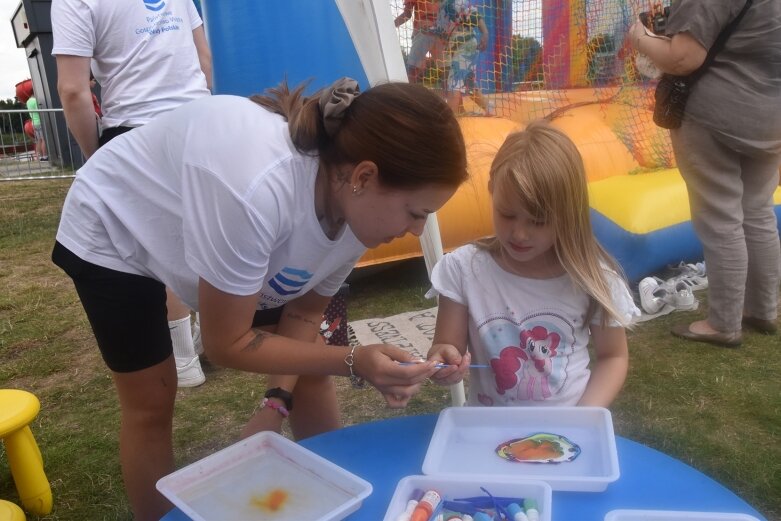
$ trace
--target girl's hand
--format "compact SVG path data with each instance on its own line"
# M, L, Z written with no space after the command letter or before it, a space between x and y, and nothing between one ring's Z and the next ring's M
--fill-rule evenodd
M356 348L354 355L354 372L364 378L382 393L390 408L403 408L420 389L420 384L430 377L436 371L435 362L429 361L407 365L401 365L396 362L414 362L419 360L408 352L396 346L385 344L377 344Z
M453 344L434 344L428 354L428 360L439 363L451 365L451 367L442 368L437 370L431 377L432 381L439 385L446 386L455 384L462 381L469 368L471 361L471 354L467 351L463 356L460 352Z

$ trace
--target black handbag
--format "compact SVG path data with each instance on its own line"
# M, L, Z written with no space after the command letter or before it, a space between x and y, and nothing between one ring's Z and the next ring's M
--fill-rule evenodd
M664 73L656 85L653 121L657 126L667 129L676 129L680 127L683 119L686 103L694 84L712 62L747 11L753 0L747 0L743 8L733 21L723 29L716 41L710 49L704 62L695 72L687 76L677 76Z

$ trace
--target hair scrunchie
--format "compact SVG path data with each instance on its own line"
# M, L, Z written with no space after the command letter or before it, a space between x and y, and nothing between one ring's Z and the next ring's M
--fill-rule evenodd
M338 131L341 125L345 112L353 101L360 93L359 85L357 81L351 78L344 77L336 81L322 92L319 101L319 105L322 115L324 127L329 137L333 137Z

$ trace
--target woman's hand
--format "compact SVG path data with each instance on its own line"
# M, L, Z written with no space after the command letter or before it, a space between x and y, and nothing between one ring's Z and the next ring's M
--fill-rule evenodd
M636 21L632 26L627 33L627 37L632 48L639 52L638 45L639 39L646 34L645 31L645 26L640 21Z
M357 348L354 353L354 370L356 374L364 378L382 393L390 408L403 408L420 389L420 385L436 371L435 362L431 361L420 362L411 354L403 349L396 346L385 344L376 344ZM398 362L411 363L403 366Z
M468 351L463 355L454 345L442 343L440 344L434 344L428 352L428 360L451 366L439 369L431 376L431 380L438 384L443 386L452 385L462 381L465 375L468 371L471 360L471 355Z

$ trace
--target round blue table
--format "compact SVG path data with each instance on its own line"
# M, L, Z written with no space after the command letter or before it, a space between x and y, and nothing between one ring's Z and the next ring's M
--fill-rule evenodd
M743 500L722 485L693 468L658 451L621 437L616 437L621 478L612 484L603 492L553 492L552 521L602 521L607 512L617 509L678 510L742 513L752 515L761 520L766 519ZM350 521L381 521L398 482L403 476L421 474L421 468L436 421L436 415L402 417L352 426L300 441L301 445L370 482L373 486L373 492L363 503L362 507L346 519ZM164 516L163 521L185 521L190 519L177 509Z

